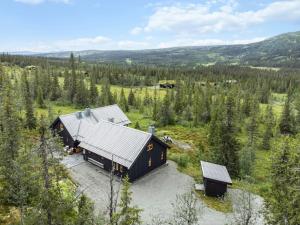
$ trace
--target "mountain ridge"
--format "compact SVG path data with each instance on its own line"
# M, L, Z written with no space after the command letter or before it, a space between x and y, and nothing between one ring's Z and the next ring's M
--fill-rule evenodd
M226 45L200 46L192 46L176 47L156 49L132 50L95 50L73 51L75 56L80 56L82 60L97 62L117 63L126 64L164 65L175 66L192 66L218 64L233 64L257 66L278 67L291 67L300 68L300 31L281 34L259 42L248 44ZM37 56L59 58L68 58L72 51L62 51L64 52L42 53L34 55Z

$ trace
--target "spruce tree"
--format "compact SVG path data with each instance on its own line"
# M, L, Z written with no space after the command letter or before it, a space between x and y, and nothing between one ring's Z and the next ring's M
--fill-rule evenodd
M281 134L289 135L293 135L294 133L294 120L291 108L291 97L292 96L288 95L287 99L286 99L283 111L281 115L279 126L279 127Z
M69 85L67 91L68 89L68 93L69 101L73 103L75 98L76 92L77 94L77 89L78 83L77 74L75 66L75 62L74 55L75 54L71 53L69 62L70 64L71 74L69 75L68 84Z
M37 103L40 108L45 108L46 106L44 100L42 89L39 87L38 92L37 99Z
M121 109L125 111L126 112L130 111L129 110L129 107L127 101L127 100L124 93L124 89L122 88L121 90L119 102Z
M103 106L110 105L114 103L114 101L110 88L110 83L108 78L106 76L103 80L101 90L100 100L100 104Z
M61 97L61 89L59 84L58 77L57 75L53 75L52 81L51 83L50 98L52 101L56 101L57 99Z
M288 224L295 225L300 223L299 210L299 202L300 204L299 195L299 173L297 177L297 174L300 166L299 161L299 152L297 152L296 158L292 152L290 144L292 141L290 138L286 137L278 150L275 151L274 157L272 161L271 176L271 187L268 192L268 195L266 195L265 202L266 210L265 215L268 224L274 225L281 224Z
M300 133L300 93L299 93L295 101L295 108L297 112L296 117L296 124L298 133Z
M118 204L119 210L113 215L114 220L114 224L123 225L138 225L142 223L140 214L142 210L140 209L136 206L131 206L132 198L132 193L130 190L130 185L128 177L126 176L123 180L123 186L121 192L121 196L119 206Z
M82 107L89 105L88 92L87 88L86 88L83 76L81 75L79 80L77 84L77 92L75 96L74 101L77 106Z
M157 90L155 87L154 92L153 104L152 111L152 119L155 121L159 120L158 119L158 99L157 94Z
M182 85L180 81L178 80L176 81L175 92L174 109L175 113L178 115L180 115L182 113L184 105L183 98L183 94Z
M173 123L175 122L174 115L175 117L174 112L171 103L170 96L170 92L168 92L165 96L161 106L160 108L159 115L159 119L160 125L164 126L169 125L175 124Z
M33 102L30 90L29 84L26 73L23 73L22 76L23 93L25 112L25 127L29 129L32 129L36 128L36 119L34 115Z
M92 74L90 78L89 96L90 101L91 105L95 105L97 103L99 92L98 94L98 90L96 84L96 79L94 74Z
M20 145L20 132L19 119L15 111L15 99L9 79L5 79L3 87L4 87L1 94L0 111L1 126L0 139L0 183L2 186L2 190L0 194L2 201L9 204L14 202L14 193L11 192L14 188L14 182L12 174L14 174L14 162L18 156Z
M201 95L200 87L196 87L196 88L193 100L193 111L194 125L196 126L200 124L201 120L201 111L202 113L201 102L202 102Z
M274 123L274 118L272 106L269 106L268 104L266 111L265 122L266 122L265 126L265 130L263 134L262 147L265 150L270 150L271 146L270 143L271 139L273 136L273 129L275 122Z
M135 96L132 90L133 89L131 89L128 96L128 105L133 106L137 103L136 102Z
M226 166L231 176L235 177L239 177L240 167L239 157L238 153L239 149L239 144L236 138L235 113L235 106L234 102L233 93L232 93L227 96L225 102L224 109L222 109L217 117L213 119L213 124L216 124L216 129L210 136L210 142L212 145L214 153L213 153L216 163L218 163Z

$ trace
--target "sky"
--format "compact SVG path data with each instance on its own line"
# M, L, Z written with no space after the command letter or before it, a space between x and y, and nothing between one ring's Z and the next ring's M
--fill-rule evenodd
M233 44L242 44L256 42L286 32L300 31L300 0L184 0L175 1L171 0L88 0L0 0L0 52L11 52L22 51L45 52L52 52L69 50L73 51L82 50L99 50L142 49L163 48L179 46L195 46Z

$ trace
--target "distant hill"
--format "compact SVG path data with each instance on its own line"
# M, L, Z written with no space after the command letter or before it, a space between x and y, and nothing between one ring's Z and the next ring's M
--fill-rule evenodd
M80 55L83 60L101 62L107 62L136 64L159 65L184 66L209 65L214 64L234 64L271 67L291 67L300 68L300 31L298 32L288 33L273 37L269 39L259 42L250 44L240 45L208 46L199 46L181 47L147 50L125 50L107 51L91 50L74 52L75 55ZM65 58L70 56L70 52L59 52L55 53L37 54L40 56Z

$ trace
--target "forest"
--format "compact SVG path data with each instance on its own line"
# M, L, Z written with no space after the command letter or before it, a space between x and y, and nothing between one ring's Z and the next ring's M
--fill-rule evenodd
M69 59L18 56L2 54L0 60L0 224L92 225L97 224L114 224L119 225L142 224L141 207L131 204L132 196L130 185L126 177L120 193L120 199L115 209L105 213L94 213L94 201L82 193L78 193L67 170L60 162L64 154L61 140L50 133L49 126L58 115L74 112L89 107L99 107L117 103L130 119L134 128L146 131L149 125L154 125L157 129L157 136L161 138L166 135L177 141L188 145L190 149L186 150L175 144L170 144L168 159L175 162L179 171L190 176L197 182L201 180L200 159L225 165L233 179L233 187L254 193L264 198L264 209L261 213L267 224L275 225L279 224L300 225L300 71L293 69L254 68L235 65L221 65L190 67L151 66L143 65L124 65L109 63L97 63L85 61L71 54ZM201 218L194 217L195 209L191 192L178 197L178 205L174 207L173 218L168 221L156 220L152 224L197 224ZM220 199L214 199L197 192L197 198L201 198L207 205L222 212L232 212L231 202ZM256 224L250 211L247 207L232 224ZM176 86L169 89L159 88L159 83L173 82ZM187 217L181 212L189 212ZM188 198L191 204L185 204Z

